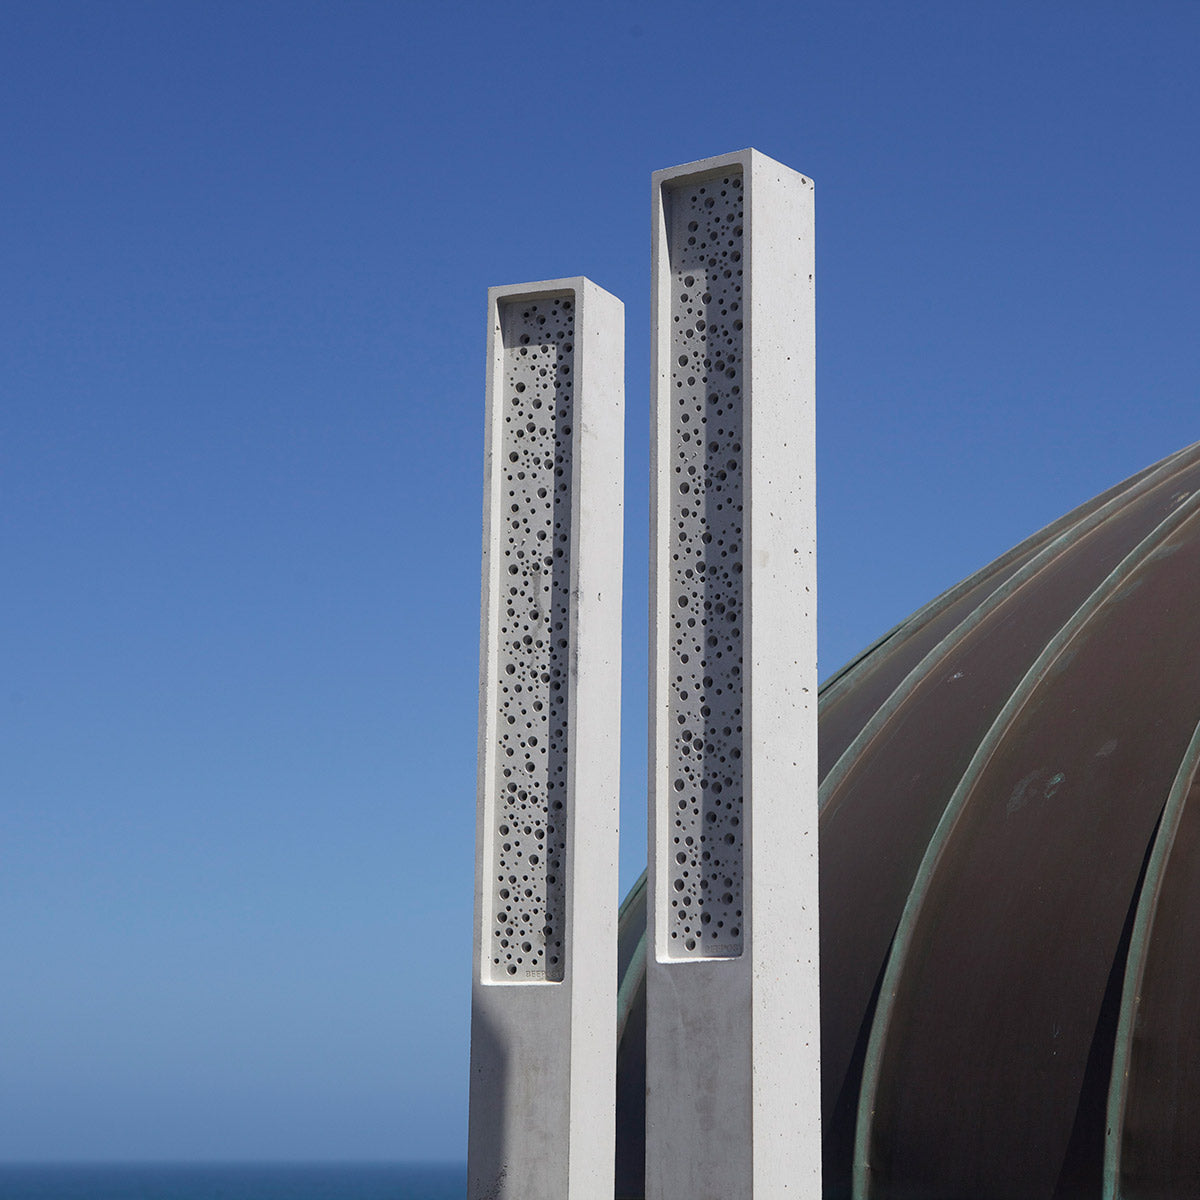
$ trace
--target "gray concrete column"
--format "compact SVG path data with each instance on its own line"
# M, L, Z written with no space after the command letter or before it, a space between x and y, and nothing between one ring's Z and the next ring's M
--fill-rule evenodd
M623 304L581 277L490 289L481 638L474 965L470 1085L469 1196L477 1200L613 1200L623 453Z
M648 1200L732 1200L820 1196L820 1127L817 885L814 216L812 181L751 149L653 174L652 516L650 718L651 736L646 1187Z

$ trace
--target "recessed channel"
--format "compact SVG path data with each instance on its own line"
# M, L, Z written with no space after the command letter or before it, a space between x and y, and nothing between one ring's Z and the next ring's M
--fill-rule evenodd
M569 295L501 302L503 418L500 442L501 500L496 749L491 862L491 979L496 982L560 981L564 978L567 814L568 688L570 641L570 556L575 299Z
M745 616L743 577L743 461L744 187L740 170L669 188L665 196L670 270L670 444L665 464L670 498L669 559L670 611L665 617L669 641L667 689L669 760L664 876L668 909L667 958L737 957L743 949L743 635Z

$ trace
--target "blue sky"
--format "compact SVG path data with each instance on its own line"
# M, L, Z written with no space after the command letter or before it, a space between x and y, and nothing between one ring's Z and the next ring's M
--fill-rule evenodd
M0 1158L461 1158L465 1152L486 286L584 273L625 300L627 322L627 487L622 883L644 864L650 171L750 145L816 178L818 236L820 647L822 677L926 600L1081 501L1200 436L1199 6L1164 2L721 4L7 3L0 13L0 871Z

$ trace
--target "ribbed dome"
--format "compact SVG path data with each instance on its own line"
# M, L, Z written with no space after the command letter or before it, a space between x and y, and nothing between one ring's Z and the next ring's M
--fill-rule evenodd
M1200 1195L1200 796L1187 807L1200 753L1200 444L1180 452L1074 511L919 611L826 683L820 695L822 1077L826 1196L941 1198ZM618 1196L642 1196L645 1057L644 886L639 882L622 907L619 957Z

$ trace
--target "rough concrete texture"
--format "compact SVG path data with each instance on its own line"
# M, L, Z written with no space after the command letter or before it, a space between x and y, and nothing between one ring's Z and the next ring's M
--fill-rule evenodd
M469 1137L470 1200L609 1200L613 1194L623 432L623 305L590 281L580 277L490 289L482 597L475 918Z
M653 177L654 267L650 728L651 747L646 1188L648 1200L737 1200L750 1197L818 1197L821 1191L817 894L814 217L812 181L751 149L655 173Z

